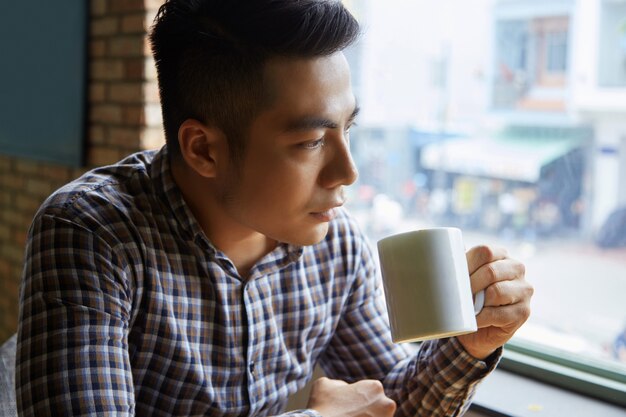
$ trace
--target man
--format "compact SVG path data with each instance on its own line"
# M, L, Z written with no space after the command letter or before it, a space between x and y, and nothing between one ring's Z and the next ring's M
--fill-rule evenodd
M92 171L53 194L40 209L31 228L21 297L16 396L21 415L209 415L213 416L274 415L283 412L288 396L303 387L318 363L329 377L315 381L307 409L289 413L300 416L460 415L467 408L475 387L496 365L502 345L527 318L532 288L525 282L523 266L498 249L479 247L467 252L474 292L486 288L486 306L478 318L479 332L461 337L424 343L418 353L392 343L370 250L352 218L343 210L344 188L358 177L349 151L348 132L359 110L351 90L349 69L341 51L358 35L358 25L339 2L307 0L169 0L160 9L151 37L158 73L167 145L159 151L135 154L117 164Z

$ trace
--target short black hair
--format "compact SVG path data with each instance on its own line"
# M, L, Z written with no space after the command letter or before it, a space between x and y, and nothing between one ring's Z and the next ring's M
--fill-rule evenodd
M310 58L330 55L347 47L355 41L360 31L358 23L339 1L331 0L168 0L160 7L150 34L150 40L157 70L166 140L170 155L179 155L178 130L185 119L192 118L220 129L227 135L232 157L236 158L244 152L245 133L254 117L268 103L263 81L264 64L271 58Z

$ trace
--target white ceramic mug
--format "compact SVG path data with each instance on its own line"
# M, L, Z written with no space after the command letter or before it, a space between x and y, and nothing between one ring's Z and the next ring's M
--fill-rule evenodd
M441 227L408 232L387 237L377 242L384 288L393 342L397 343L449 337L476 331L477 327L475 316L481 311L484 301L484 292L477 292L475 302L472 295L465 249L460 229Z

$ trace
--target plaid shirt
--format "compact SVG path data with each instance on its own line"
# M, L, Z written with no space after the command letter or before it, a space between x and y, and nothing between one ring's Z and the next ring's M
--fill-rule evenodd
M329 377L352 382L371 377L383 381L387 395L398 403L398 415L459 416L468 406L476 384L495 366L496 358L488 363L472 359L455 339L423 343L418 353L392 343L372 254L353 220L344 212L331 223L327 237L319 244L303 247L282 244L255 264L248 280L241 279L231 261L207 239L185 203L171 175L165 147L160 151L135 154L115 165L94 170L56 192L42 205L31 228L22 287L16 375L17 402L21 415L137 415L141 416L202 415L220 416L271 415L283 412L289 396L302 388L311 377L314 366L319 364ZM314 410L298 410L288 415L318 416Z

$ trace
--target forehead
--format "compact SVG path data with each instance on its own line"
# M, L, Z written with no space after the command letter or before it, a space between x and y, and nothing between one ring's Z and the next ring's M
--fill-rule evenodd
M264 71L264 79L270 99L267 111L289 117L320 115L339 117L345 113L350 113L354 110L355 102L351 87L349 66L342 52L338 52L328 56L309 58L276 58L267 62Z

